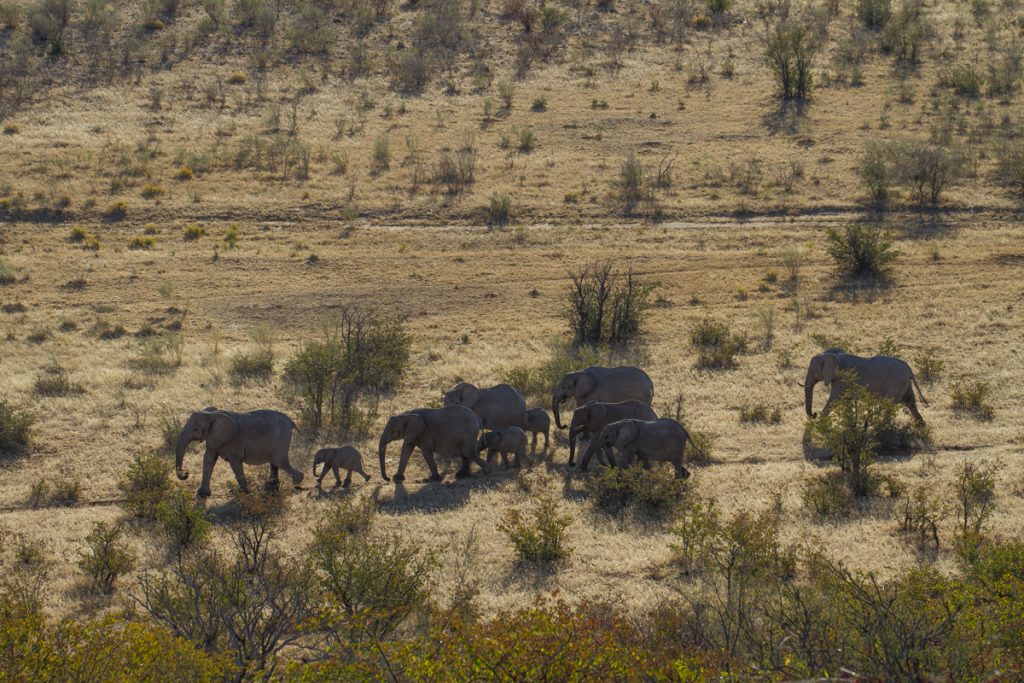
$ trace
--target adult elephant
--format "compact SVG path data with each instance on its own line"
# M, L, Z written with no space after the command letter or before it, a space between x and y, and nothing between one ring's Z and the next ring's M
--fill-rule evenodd
M479 416L485 429L500 429L508 427L517 427L526 430L526 401L518 390L507 384L500 384L487 388L479 388L472 383L462 382L455 386L443 395L443 406L464 406Z
M419 448L431 472L429 481L440 481L444 478L439 472L434 457L434 453L462 459L462 465L455 477L465 477L470 475L470 462L475 460L485 473L490 469L479 456L477 448L479 434L483 427L481 419L472 411L462 406L447 406L439 409L420 408L392 416L388 421L380 437L379 452L381 475L385 481L391 481L386 473L385 458L387 446L392 442L399 440L403 442L398 469L394 477L394 481L402 481L409 459L414 448Z
M243 466L270 464L270 486L277 486L278 470L283 469L291 475L294 485L298 486L303 479L303 474L289 464L288 455L294 423L286 414L272 410L257 410L249 412L222 411L211 407L191 414L179 436L176 449L176 475L183 481L190 475L183 467L183 460L186 449L194 441L205 441L202 482L196 493L201 498L210 497L210 480L218 457L228 461L242 491L249 491Z
M585 435L589 441L588 446L581 459L581 470L586 470L593 455L602 448L599 444L597 437L606 425L624 419L634 419L653 420L658 418L651 406L641 401L631 400L616 403L600 402L590 402L576 408L573 412L569 427L569 465L573 466L577 438Z
M833 405L845 392L847 385L839 373L852 370L858 383L875 394L905 405L918 422L925 422L917 408L914 387L923 402L927 402L917 383L911 367L903 360L890 356L876 356L867 358L839 351L830 350L814 356L809 362L805 381L801 386L805 389L805 411L810 418L818 417L813 410L813 394L815 386L819 381L830 387L829 397L821 413L825 416Z
M642 369L629 366L610 368L594 366L582 370L565 373L556 385L552 397L552 409L557 427L562 430L566 427L560 422L559 405L571 398L575 399L577 407L592 401L612 403L630 400L636 400L648 405L652 404L654 387L651 379Z
M691 473L683 466L685 446L688 440L692 441L686 429L676 421L667 418L652 420L627 419L611 423L602 430L599 439L603 447L610 449L618 449L618 456L612 462L623 468L629 467L636 458L640 458L648 468L653 461L668 461L674 465L676 479L687 479Z

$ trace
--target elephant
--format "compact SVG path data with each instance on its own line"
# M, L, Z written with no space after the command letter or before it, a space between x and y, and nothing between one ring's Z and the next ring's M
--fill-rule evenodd
M370 477L363 469L361 453L353 446L344 446L339 448L322 448L315 453L313 464L313 476L317 477L317 465L324 464L323 469L317 480L317 487L320 487L329 470L333 472L336 480L335 488L342 484L338 469L347 469L347 475L343 483L344 488L350 486L352 473L356 472L364 477L364 481L369 481Z
M630 466L635 458L640 458L644 463L645 468L649 468L651 461L670 461L675 467L675 479L687 479L691 473L683 466L685 446L688 440L693 443L687 430L675 420L666 418L651 420L627 419L608 424L601 432L599 439L602 446L609 449L615 448L619 450L617 461L617 465L624 468Z
M270 463L270 479L267 486L276 487L278 480L278 470L283 469L291 475L294 486L299 487L304 475L289 464L288 455L294 423L286 414L272 410L257 410L243 413L224 411L211 407L192 413L181 432L177 442L175 471L179 480L186 480L190 474L183 468L183 458L188 445L194 441L205 441L202 481L196 493L201 498L209 497L212 472L218 458L228 460L242 492L249 491L242 464L257 465Z
M586 369L567 373L558 381L552 395L552 409L556 425L560 430L565 428L560 420L559 405L572 397L578 407L592 401L611 403L635 399L652 406L654 389L652 380L643 370L630 366L611 368L593 366Z
M837 374L842 371L853 371L859 383L878 396L887 397L906 406L916 421L923 424L924 420L917 408L914 387L924 404L928 404L916 381L913 371L905 361L891 356L878 356L867 358L831 350L813 356L809 362L805 382L801 385L805 391L805 411L810 418L818 417L812 408L814 387L819 381L830 386L829 397L821 413L824 417L845 391L846 385Z
M478 451L487 450L487 462L490 463L496 453L500 453L503 466L507 468L509 464L508 454L514 454L514 468L520 468L523 461L530 462L527 455L527 436L525 431L518 427L509 427L502 429L489 431L481 436L478 442Z
M617 403L595 402L586 403L574 410L569 428L569 466L574 465L576 439L584 434L589 440L588 446L581 460L581 470L586 471L593 456L604 449L600 446L598 436L606 425L624 419L656 420L657 415L651 406L640 401L630 400Z
M543 434L544 438L544 450L548 450L550 427L550 417L547 411L543 408L537 407L528 410L526 416L526 431L532 434L531 450L536 451L538 435Z
M511 426L526 428L526 403L521 393L509 384L501 384L487 388L479 388L471 383L463 382L456 385L443 395L443 406L463 406L470 409L480 417L484 429L499 429Z
M474 412L463 406L448 406L440 408L419 408L392 416L388 421L380 437L379 452L381 475L385 481L391 481L386 472L385 457L388 444L399 439L403 441L398 470L394 477L395 482L404 481L404 473L413 449L419 448L431 472L429 481L441 481L444 477L439 473L433 453L462 458L462 466L455 475L459 478L470 476L470 462L475 461L486 474L491 468L478 456L477 441L483 422Z

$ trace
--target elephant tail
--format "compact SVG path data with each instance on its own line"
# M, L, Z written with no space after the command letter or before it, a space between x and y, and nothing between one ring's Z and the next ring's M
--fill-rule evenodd
M925 406L928 406L929 404L919 386L916 380L916 376L912 373L912 382L917 391L918 395Z

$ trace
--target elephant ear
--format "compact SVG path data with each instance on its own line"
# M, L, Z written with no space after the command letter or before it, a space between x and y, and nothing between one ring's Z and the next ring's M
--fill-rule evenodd
M405 421L402 431L402 437L407 441L417 439L426 430L426 423L424 419L421 415L414 413L410 413Z
M461 397L460 404L471 409L475 406L479 399L479 389L473 384L465 383L461 389Z
M620 425L615 444L616 448L623 448L636 439L638 435L638 429L634 420L629 420Z
M821 369L821 376L822 380L826 385L830 385L834 382L836 374L838 370L838 361L835 355L830 353L822 354Z
M224 413L215 413L211 418L206 436L206 442L209 447L215 448L236 437L240 431L240 427L233 417Z
M574 390L576 398L579 399L592 393L597 387L597 380L591 375L585 371L580 373L576 379Z

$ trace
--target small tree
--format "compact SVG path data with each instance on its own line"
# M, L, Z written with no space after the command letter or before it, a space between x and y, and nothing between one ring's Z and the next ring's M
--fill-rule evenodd
M118 486L125 498L121 505L130 515L145 519L157 519L159 504L171 493L173 485L170 480L172 465L168 460L154 455L139 455L134 458L123 479L119 481Z
M892 184L895 179L895 173L888 149L884 144L877 141L868 141L858 169L861 180L872 201L881 204L888 200Z
M809 20L792 17L781 20L768 31L765 47L765 59L780 87L780 94L784 100L806 100L810 96L812 84L812 71L814 60L821 47L821 42L814 27Z
M122 532L119 524L111 525L103 521L94 523L92 530L86 538L87 552L82 554L78 565L90 579L94 589L107 595L112 592L117 578L134 568L135 555L131 548L122 541Z
M962 155L958 148L934 144L919 140L896 142L891 149L891 155L894 162L894 167L900 182L910 188L920 204L928 203L935 205L939 203L943 191L958 182L963 162Z
M650 296L656 285L639 282L631 268L621 271L616 268L612 261L586 264L569 274L571 284L565 314L576 345L626 345L640 336L645 317L650 307Z
M522 560L537 563L551 563L566 559L572 554L572 549L566 542L566 528L572 524L571 518L561 514L556 500L547 496L539 495L534 497L533 508L527 517L518 509L509 509L498 528L506 534Z

